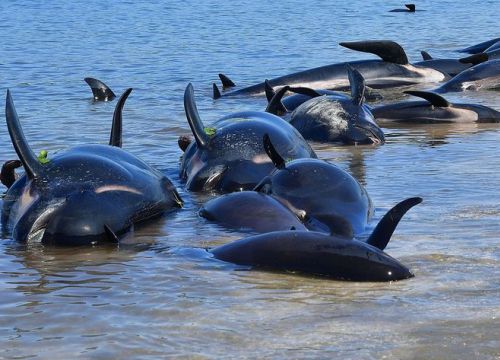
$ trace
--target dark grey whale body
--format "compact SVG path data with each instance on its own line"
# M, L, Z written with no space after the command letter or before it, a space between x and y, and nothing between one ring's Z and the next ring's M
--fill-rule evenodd
M247 265L272 270L296 271L306 274L318 275L340 280L363 281L394 281L410 278L414 276L408 269L398 261L383 252L400 220L409 209L422 201L422 198L411 198L399 203L384 216L366 242L346 238L317 232L305 231L276 231L246 238L216 248L210 251L216 259L241 265Z
M420 124L429 123L439 123L478 122L482 123L491 122L500 122L500 112L486 106L475 104L450 103L440 95L431 92L419 91L405 91L405 93L425 99L427 101L406 101L393 104L383 105L373 108L372 112L378 122L382 123L387 122L410 123Z
M484 62L474 66L462 72L432 91L437 93L458 92L468 90L493 89L500 89L500 60L497 59Z
M468 47L457 51L460 52L472 54L475 54L483 52L489 48L496 45L498 43L500 43L500 38L493 38L495 39L488 40Z
M230 192L240 190L250 190L265 176L274 168L266 153L262 143L263 134L270 133L276 140L276 146L286 157L291 159L316 157L315 153L295 128L282 119L274 115L263 112L250 111L237 113L226 116L214 123L213 128L205 128L197 111L192 87L189 83L185 93L184 102L187 119L195 139L187 146L181 160L180 169L180 177L186 184L187 189L193 191L204 191L213 190L223 192Z
M401 46L391 41L362 41L358 42L345 42L339 44L351 49L376 54L383 60L363 60L333 64L314 68L268 80L271 87L294 86L301 86L316 89L325 89L336 90L348 88L349 84L348 77L348 64L360 72L370 88L385 88L409 85L419 83L440 82L446 79L446 75L433 69L410 65L407 57ZM265 86L264 82L255 85L221 94L223 96L250 95L257 95L265 92Z
M475 64L461 61L458 59L438 59L432 58L426 51L421 51L423 61L412 63L415 65L434 69L441 72L449 75L452 77L469 68Z
M7 93L6 110L7 125L15 149L26 172L8 190L5 196L2 211L2 223L4 231L12 231L13 239L23 242L38 242L57 245L86 245L100 243L119 242L118 238L131 230L136 224L181 206L182 202L176 190L168 178L136 157L121 149L121 110L126 99L132 89L128 89L117 103L109 145L86 145L72 148L42 164L34 154L24 136L10 93Z

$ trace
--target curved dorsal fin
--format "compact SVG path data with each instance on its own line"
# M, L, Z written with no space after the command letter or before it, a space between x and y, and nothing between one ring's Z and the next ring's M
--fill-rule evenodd
M443 97L435 93L427 91L422 91L410 90L408 91L404 91L404 93L425 99L429 102L434 106L439 107L449 107L450 103Z
M197 144L200 148L207 147L209 143L210 139L206 133L201 119L198 112L194 98L194 91L193 87L191 83L189 83L185 90L184 97L184 106L187 119L189 125L194 136L195 140Z
M377 225L367 241L368 244L376 247L380 249L380 250L384 250L390 240L393 233L399 222L406 212L414 206L422 202L422 198L418 197L413 197L400 202L387 212Z
M324 95L315 90L311 88L305 87L291 87L290 86L289 91L299 94L305 95L310 97L313 98L321 96L323 96Z
M284 169L285 167L285 160L282 158L274 147L268 134L263 135L263 140L264 148L267 154L272 161L276 168L280 169Z
M232 87L236 86L235 85L235 84L230 78L225 75L221 73L218 74L218 75L222 83L224 89Z
M218 99L222 96L220 91L216 84L214 82L213 84L213 99L216 100Z
M84 80L90 87L92 91L94 99L95 100L104 101L108 101L113 100L116 96L112 90L105 84L101 81L97 79L88 77L87 76Z
M15 169L21 167L22 163L18 160L7 160L2 166L0 174L0 182L8 188L12 187L11 186L15 181L16 180L16 176Z
M109 145L122 148L122 110L126 100L130 94L133 88L127 88L121 96L116 104L115 109L113 116L111 132L110 136Z
M35 178L41 174L42 170L42 166L38 160L37 156L35 155L25 137L9 90L7 89L5 115L6 113L6 121L10 137L15 150L22 164L29 179Z
M405 6L409 11L410 12L414 12L416 11L416 7L415 4L405 4Z
M274 90L274 88L272 87L267 79L265 79L264 84L265 92L268 103L271 102L272 99L276 93Z
M352 102L356 105L362 105L364 100L365 86L365 82L364 78L359 71L355 69L347 63L348 76L349 80L351 89L351 94Z
M404 50L400 45L395 42L386 40L371 40L367 41L347 42L341 42L340 45L353 50L375 54L385 61L388 62L404 65L408 64L408 59L406 54Z
M424 61L431 60L433 59L431 55L427 52L425 51L421 51L421 54Z
M286 108L281 101L285 93L289 90L289 86L285 86L283 87L277 91L271 100L268 104L265 111L279 116L287 112Z
M470 64L475 65L485 62L489 60L489 57L487 53L479 53L463 58L459 59L459 62L466 64Z

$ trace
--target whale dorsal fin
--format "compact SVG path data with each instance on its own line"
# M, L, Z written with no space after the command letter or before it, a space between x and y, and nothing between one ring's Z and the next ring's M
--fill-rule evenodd
M279 154L272 143L270 138L268 134L263 135L263 140L264 148L267 154L277 169L284 169L285 167L285 161Z
M418 197L414 197L405 200L399 203L386 213L377 225L367 241L368 244L376 247L380 249L380 250L384 250L388 243L394 231L402 217L406 214L406 212L414 206L422 202L422 198Z
M213 99L216 100L218 99L222 96L220 91L216 84L214 82L213 84Z
M235 84L230 78L225 75L221 73L218 74L218 75L222 83L224 89L232 87L236 86L235 85Z
M416 11L416 7L415 4L405 4L405 6L410 12L414 12Z
M470 64L475 65L485 62L489 60L489 57L487 53L479 53L463 58L459 59L459 62L466 64Z
M421 54L424 61L431 60L433 59L431 55L427 52L425 51L421 51Z
M10 137L15 150L22 164L29 179L33 179L40 175L42 171L42 165L32 150L24 135L9 89L8 91L7 89L5 115L6 113L6 121Z
M341 42L340 45L353 50L375 54L385 61L388 62L404 65L408 64L408 59L406 54L403 48L397 43L393 41L383 40L371 40L367 41L347 42Z
M276 93L274 90L274 88L272 87L267 79L265 79L264 84L265 92L268 103L271 102L272 99Z
M286 108L281 101L284 95L290 88L289 86L284 86L277 91L271 100L268 104L265 110L266 112L271 113L278 116L283 114L287 112Z
M299 94L305 95L310 97L313 98L321 96L323 96L324 95L315 90L311 88L305 87L291 87L290 86L289 91Z
M97 79L88 77L87 76L84 80L90 87L92 91L94 99L95 100L104 101L108 101L113 100L116 96L112 90L105 84L101 81Z
M350 84L351 90L351 94L352 102L356 105L362 105L364 100L365 86L365 82L364 78L359 71L355 69L348 64L347 63L348 76Z
M203 124L198 112L194 98L194 91L193 87L191 83L189 83L185 90L184 99L184 106L187 119L189 125L193 134L198 147L203 148L208 146L210 139L209 135L205 132Z
M113 116L109 145L122 148L122 110L126 100L130 94L133 88L127 88L121 96L116 104L115 109Z
M408 91L404 91L404 93L425 99L429 102L434 106L439 107L449 107L450 103L443 97L435 93L427 91L422 91L410 90Z

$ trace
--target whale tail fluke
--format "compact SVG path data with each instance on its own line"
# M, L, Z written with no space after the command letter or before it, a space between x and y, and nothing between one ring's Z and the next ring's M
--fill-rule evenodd
M130 94L133 88L128 88L121 96L116 104L115 109L113 116L109 145L122 148L122 111L126 100Z
M459 62L466 64L471 64L474 66L481 63L485 62L489 60L489 57L487 53L479 53L470 56L459 59Z
M427 52L425 51L421 51L421 55L424 61L431 60L433 60L432 56Z
M342 42L338 44L342 46L356 51L366 52L374 54L380 57L384 61L398 64L405 65L409 63L407 56L403 48L397 43L393 41L383 40L367 40L369 41L346 42Z
M210 140L210 136L206 133L201 119L198 112L195 101L194 96L194 89L191 83L189 83L185 90L184 97L184 106L187 119L189 125L194 136L195 140L197 144L200 148L208 147Z
M400 202L387 212L377 225L367 241L368 244L376 247L383 251L390 240L393 233L399 222L409 209L422 202L422 198L418 197L413 197Z
M116 96L112 90L105 84L101 81L97 79L88 77L87 76L84 80L90 87L92 91L94 99L94 100L99 101L109 101L113 100Z
M234 82L227 76L221 73L218 74L218 75L222 83L223 89L231 88L232 87L236 86Z
M264 82L265 93L268 103L271 102L272 99L276 93L274 90L274 89L270 84L268 80L266 79Z
M365 86L365 80L361 73L348 64L347 63L348 76L351 88L351 94L352 102L356 105L362 105L364 101L364 96L366 87Z
M214 82L212 86L213 90L213 99L216 100L222 97L221 93L219 89L215 83Z
M15 150L24 168L28 178L33 179L39 175L42 171L42 164L41 164L31 148L24 135L14 104L10 91L7 90L5 111L6 121L10 137Z

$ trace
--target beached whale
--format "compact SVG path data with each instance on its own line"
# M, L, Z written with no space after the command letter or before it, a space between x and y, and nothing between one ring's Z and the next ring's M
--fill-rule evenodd
M500 59L483 62L463 71L440 86L432 90L437 93L458 92L469 90L475 90L500 89Z

